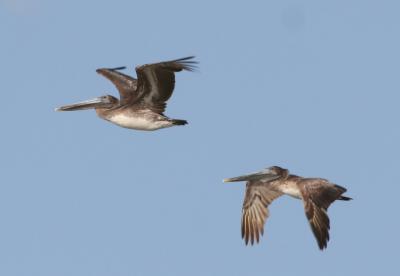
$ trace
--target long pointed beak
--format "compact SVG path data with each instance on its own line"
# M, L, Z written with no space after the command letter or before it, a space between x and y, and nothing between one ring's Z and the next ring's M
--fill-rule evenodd
M268 170L264 170L262 171L250 174L240 176L231 178L227 178L222 181L225 182L233 182L246 181L257 180L262 179L268 181L272 181L276 179L280 178L280 176L275 174L273 174Z
M98 97L96 98L80 102L74 104L66 105L56 108L55 111L74 111L79 110L92 109L97 107L101 107L107 104L102 97Z

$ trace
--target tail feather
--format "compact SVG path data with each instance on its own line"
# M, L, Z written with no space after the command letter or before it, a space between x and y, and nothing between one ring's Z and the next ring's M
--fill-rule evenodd
M344 196L340 196L338 199L338 200L342 200L347 201L352 200L352 198Z
M335 184L335 186L340 192L340 196L336 199L341 200L347 201L352 200L352 198L345 196L341 195L347 191L347 189L339 185Z
M185 125L189 123L185 120L175 119L174 119L169 120L175 125Z

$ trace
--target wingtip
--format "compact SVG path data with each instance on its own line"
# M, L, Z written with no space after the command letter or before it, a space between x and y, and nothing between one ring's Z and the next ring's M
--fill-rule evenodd
M200 63L199 62L195 60L192 60L196 57L194 56L190 56L182 58L173 61L179 63L184 67L182 69L187 71L194 72L198 71L198 66L196 65Z
M178 59L177 62L178 60L181 61L193 59L197 56L191 55L193 56L189 56L182 58ZM196 62L197 64L197 61L193 61L191 62Z
M321 251L323 251L327 249L327 244L321 244L323 245L319 245L320 252Z

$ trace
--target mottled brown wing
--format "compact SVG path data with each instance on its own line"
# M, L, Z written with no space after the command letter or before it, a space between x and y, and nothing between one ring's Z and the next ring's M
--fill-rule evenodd
M329 218L327 214L326 209L317 205L310 199L304 200L304 204L305 212L310 224L311 228L316 239L319 247L322 250L327 247L327 243L329 240L329 235L330 223Z
M326 247L330 237L329 238L330 221L327 212L329 205L341 194L336 191L336 188L325 179L308 179L304 178L299 184L300 189L303 199L306 217L307 217L310 225L319 247L322 251Z
M154 111L160 113L164 112L166 106L166 102L171 96L173 92L175 84L175 73L183 70L192 71L196 68L195 65L197 62L190 60L195 57L187 57L185 58L158 63L142 65L136 68L138 79L138 89L142 103L150 108Z
M134 103L138 98L137 89L136 91L137 85L137 80L116 70L125 69L125 67L121 67L119 68L115 68L111 69L109 68L105 68L97 69L96 72L102 75L111 81L115 85L119 92L120 96L120 101L122 105L130 103Z
M255 240L259 242L260 237L264 232L264 226L265 222L269 215L268 206L273 200L282 195L282 193L276 191L270 190L267 186L260 184L252 182L246 184L246 191L242 211L242 215L241 228L242 238L245 240L246 246L250 240L252 246Z

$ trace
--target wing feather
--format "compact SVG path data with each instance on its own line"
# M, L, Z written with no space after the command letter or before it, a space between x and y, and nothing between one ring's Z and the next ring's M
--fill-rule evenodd
M115 85L119 92L120 96L120 101L122 105L129 103L132 103L136 101L138 95L136 90L137 86L137 80L132 77L117 71L118 70L125 69L125 67L121 67L117 68L100 68L95 71L109 80Z
M304 205L305 213L310 225L319 247L322 250L327 247L327 244L330 238L329 234L330 222L327 212L327 210L331 203L340 197L346 190L342 187L332 184L328 180L320 178L304 178L299 184L300 189Z
M250 242L252 246L256 240L257 244L260 239L260 235L263 235L264 231L264 226L265 222L269 215L268 207L271 202L278 197L282 195L282 193L277 191L272 190L268 187L264 185L259 185L253 182L254 183L247 183L246 188L245 198L243 203L242 214L242 221L241 225L242 233L242 237L244 240L246 245Z
M183 70L190 71L195 71L197 62L192 60L195 57L191 56L186 58L151 64L147 64L136 67L136 70L138 78L138 89L142 103L150 108L154 111L160 113L164 112L166 106L166 102L172 95L175 85L175 72L179 72Z

